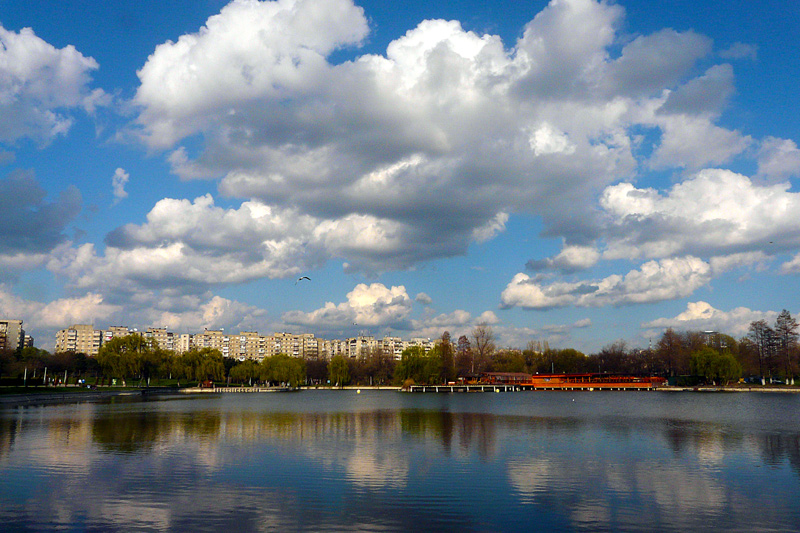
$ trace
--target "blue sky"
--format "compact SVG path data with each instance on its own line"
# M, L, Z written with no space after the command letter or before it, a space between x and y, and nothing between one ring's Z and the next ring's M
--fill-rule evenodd
M586 0L434 3L333 0L64 2L56 15L49 1L0 2L0 315L22 319L39 347L52 348L55 331L73 324L165 326L178 333L213 329L310 332L329 339L362 333L407 337L469 334L478 322L491 325L499 346L523 347L532 340L593 352L618 339L643 348L669 327L744 335L750 321L797 309L800 262L798 110L800 3L699 1L597 2Z

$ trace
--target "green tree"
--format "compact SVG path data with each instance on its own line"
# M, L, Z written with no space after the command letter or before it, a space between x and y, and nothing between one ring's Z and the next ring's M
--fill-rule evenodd
M250 359L244 361L232 366L228 372L228 375L232 381L239 383L244 383L246 382L252 386L252 380L259 377L261 372L259 363L258 363Z
M519 350L512 350L500 350L495 353L490 365L491 371L498 372L525 372L526 368L526 363L524 355Z
M207 348L195 348L179 356L174 357L171 363L173 375L178 378L183 378L192 381L199 381L211 380L220 381L224 379L225 373L225 367L222 354L217 349Z
M103 373L111 377L124 378L138 377L146 379L160 366L163 353L159 351L157 342L153 339L135 333L122 337L115 337L101 346L97 356L97 360Z
M349 372L348 363L345 357L341 355L337 355L332 357L328 366L328 374L331 385L338 386L343 386L349 383Z
M400 360L395 367L394 382L399 385L404 385L411 382L422 384L428 384L441 383L442 366L441 349L439 344L427 353L421 346L412 346L406 349L402 352Z
M293 357L283 354L278 354L263 360L262 365L264 372L261 379L270 383L283 384L287 384L293 387L297 387L305 383L306 374L305 367L305 362L300 357Z
M741 375L741 366L731 353L721 353L709 346L704 346L691 353L690 363L690 367L692 374L703 377L708 382L720 384L726 384L731 381L738 379Z

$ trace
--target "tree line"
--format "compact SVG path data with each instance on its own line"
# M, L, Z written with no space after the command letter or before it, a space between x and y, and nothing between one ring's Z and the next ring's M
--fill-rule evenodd
M364 350L356 357L335 356L331 358L301 359L281 354L258 361L226 358L216 349L202 348L179 354L160 348L155 340L139 334L113 338L102 346L96 358L69 352L52 354L32 347L0 354L0 376L19 379L24 374L35 382L47 371L51 379L58 380L65 374L74 378L92 376L104 384L114 379L133 384L149 384L152 379L189 383L211 381L245 385L364 385L445 384L461 379L476 379L482 372L557 373L600 373L667 377L680 384L682 380L721 384L735 381L743 377L754 380L791 382L797 373L800 354L798 347L798 322L784 309L772 326L764 320L752 321L747 335L739 339L723 333L666 330L654 344L646 349L629 349L625 342L617 341L588 356L572 348L551 348L546 341L530 341L525 349L497 348L493 332L486 323L476 326L469 337L464 334L454 341L446 330L428 353L416 346L404 350L399 360L379 349Z

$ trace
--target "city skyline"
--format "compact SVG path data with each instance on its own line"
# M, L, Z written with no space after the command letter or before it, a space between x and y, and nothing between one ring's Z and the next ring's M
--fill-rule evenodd
M781 309L800 312L800 214L798 128L800 4L779 1L718 3L710 1L597 2L588 0L461 2L456 5L347 0L64 2L55 18L50 2L0 2L0 316L21 319L39 347L50 349L56 332L69 324L122 323L141 329L157 323L176 331L225 330L307 332L322 338L348 338L364 330L375 337L438 338L446 329L456 339L482 322L492 327L498 347L522 348L533 339L592 353L619 339L644 348L666 328L720 331L740 338L752 320L774 321Z

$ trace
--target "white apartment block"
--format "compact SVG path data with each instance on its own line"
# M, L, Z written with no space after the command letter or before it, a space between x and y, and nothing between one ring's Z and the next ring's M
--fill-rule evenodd
M129 335L130 331L128 327L122 326L112 326L107 330L103 330L102 342L104 343L109 341L115 337L123 337Z
M102 343L104 332L101 330L95 330L92 325L75 324L66 329L60 330L56 335L55 353L71 351L79 353L84 353L90 356L96 356Z
M308 359L313 358L338 356L355 357L380 350L398 360L405 349L411 346L420 346L427 352L435 345L430 339L416 338L406 341L398 337L385 337L379 340L367 335L361 335L343 340L320 340L310 333L298 334L278 332L265 336L253 331L242 331L237 334L227 333L223 330L204 329L203 333L191 334L175 334L164 328L149 327L144 334L145 337L154 339L160 348L182 354L194 349L208 348L218 350L223 356L243 360L250 359L260 361L265 358L281 354ZM107 330L95 330L91 325L74 325L69 328L59 331L56 336L56 352L69 351L83 352L89 355L97 355L101 345L116 337L128 335L137 331L124 326L112 326Z
M168 331L166 327L158 328L149 327L146 331L144 335L147 338L152 338L157 342L160 349L174 351L174 334Z

